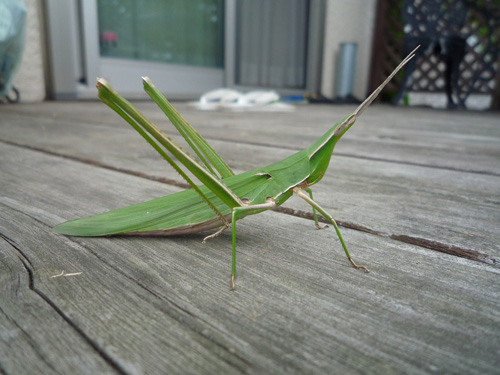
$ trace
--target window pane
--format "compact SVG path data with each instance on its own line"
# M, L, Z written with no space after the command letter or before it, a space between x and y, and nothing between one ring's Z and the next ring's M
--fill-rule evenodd
M100 51L101 56L153 61L194 66L211 67L223 67L223 0L107 0L98 0L98 8Z
M310 0L238 0L237 5L237 35L236 52L237 56L236 79L237 84L249 86L303 89L306 83L308 23Z

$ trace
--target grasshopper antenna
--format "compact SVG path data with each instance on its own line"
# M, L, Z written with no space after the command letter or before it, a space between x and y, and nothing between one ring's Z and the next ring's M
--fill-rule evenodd
M401 69L409 60L415 56L415 51L421 46L419 45L403 60L385 80L377 89L373 91L371 95L355 110L354 115L357 117L370 105L383 89L388 83Z
M415 51L421 46L419 45L404 59L384 81L380 86L371 93L369 97L362 102L354 112L344 122L344 123L337 127L337 130L335 131L335 135L339 135L343 133L351 126L353 125L355 121L361 114L375 99L392 78L394 77L409 60L415 56Z

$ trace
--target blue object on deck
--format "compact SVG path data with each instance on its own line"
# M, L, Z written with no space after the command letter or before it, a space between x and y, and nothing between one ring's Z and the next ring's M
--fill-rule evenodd
M19 67L25 43L26 8L23 0L2 0L0 3L0 99L6 97L11 102L15 102L19 100L19 94L13 87L12 83L14 75ZM17 97L13 98L8 96L13 89Z

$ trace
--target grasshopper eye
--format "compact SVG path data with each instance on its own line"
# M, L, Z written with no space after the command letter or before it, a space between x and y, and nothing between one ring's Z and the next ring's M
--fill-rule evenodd
M251 202L249 198L242 198L241 201L246 204L250 204L250 202Z

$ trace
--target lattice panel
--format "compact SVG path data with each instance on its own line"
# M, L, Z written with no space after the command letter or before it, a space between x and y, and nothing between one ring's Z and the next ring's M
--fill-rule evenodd
M499 71L500 35L500 1L492 1L491 8L487 9L488 13L480 11L479 9L471 8L468 14L468 19L464 27L462 28L461 33L467 40L467 53L460 67L460 72L459 85L462 95L470 92L490 94L495 90L495 85L496 75Z
M500 30L498 19L486 19L485 14L472 7L468 13L467 20L463 28L459 31L460 35L466 39L466 54L460 66L459 85L461 95L476 93L491 94L495 88L495 79L498 68L498 56L499 46L493 45L500 42ZM445 84L444 76L446 67L443 59L435 55L426 55L420 59L418 66L412 77L411 91L432 92L444 92ZM489 25L492 33L484 34Z
M471 93L493 94L495 90L497 72L499 71L500 37L500 0L486 0L482 1L463 1L468 10L465 22L459 30L451 30L466 39L466 54L459 68L460 73L459 78L460 97L464 99ZM375 39L373 64L379 65L379 69L372 69L371 89L375 88L378 83L386 77L403 57L402 52L404 32L412 33L407 24L406 31L402 15L403 0L379 0L379 11L377 17L377 34ZM445 76L446 64L442 57L431 54L420 57L417 67L412 76L409 90L424 92L445 92ZM402 82L401 75L387 86L386 92L397 92ZM429 5L432 0L413 0L417 13L420 7ZM446 0L443 7L451 7L462 2L456 0ZM443 26L439 23L434 26L438 29ZM417 35L420 30L414 30ZM417 19L422 16L417 14ZM423 26L417 25L417 29Z

